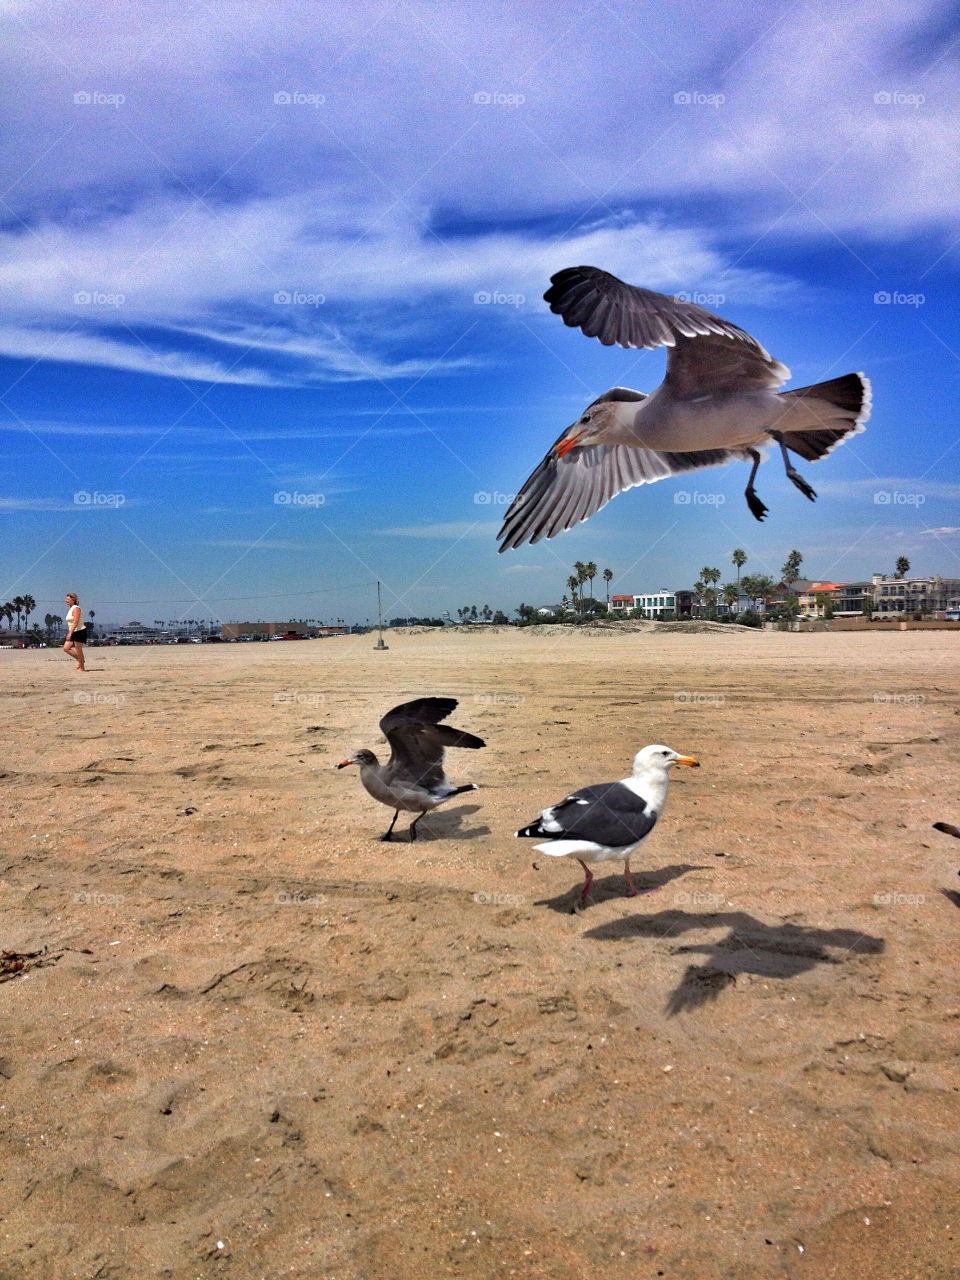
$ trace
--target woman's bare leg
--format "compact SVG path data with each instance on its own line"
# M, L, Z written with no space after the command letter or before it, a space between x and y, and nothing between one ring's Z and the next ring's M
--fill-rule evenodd
M81 671L85 671L83 648L81 644L71 639L65 642L63 646L63 650L67 655L75 660L77 665L77 669Z

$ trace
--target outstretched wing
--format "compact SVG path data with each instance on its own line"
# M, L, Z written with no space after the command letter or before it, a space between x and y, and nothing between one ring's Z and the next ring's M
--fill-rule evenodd
M438 697L423 697L395 707L386 713L380 722L380 730L389 737L389 731L392 726L402 721L419 721L426 724L436 724L445 719L458 706L457 699Z
M447 746L476 749L485 746L484 741L474 735L440 723L458 706L456 699L427 697L395 707L382 718L380 726L390 744L392 753L387 768L417 781L422 786L429 787L442 781L444 776L443 763L444 752Z
M790 376L787 368L773 357L749 334L698 305L629 284L596 267L582 266L563 270L551 277L551 286L543 297L566 324L607 345L617 344L629 348L669 347L666 382L677 397L694 398L724 391L741 392L777 388Z
M572 449L560 458L552 449L525 482L507 512L497 538L501 539L500 552L551 537L585 520L599 510L617 494L627 489L688 471L723 464L740 455L736 452L721 449L692 452L660 452L631 446L595 444Z

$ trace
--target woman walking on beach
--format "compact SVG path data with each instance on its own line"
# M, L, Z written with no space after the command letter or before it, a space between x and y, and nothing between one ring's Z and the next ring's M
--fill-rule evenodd
M68 611L66 616L67 630L67 636L63 648L64 652L75 659L79 671L85 671L83 646L87 638L87 633L79 603L78 596L74 593L67 593L65 599L68 606Z

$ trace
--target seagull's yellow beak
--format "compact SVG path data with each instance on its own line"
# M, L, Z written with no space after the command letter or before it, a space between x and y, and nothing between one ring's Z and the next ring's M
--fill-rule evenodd
M676 757L674 763L680 765L684 765L692 767L700 767L699 761L695 758L691 756L681 756Z
M563 457L576 446L580 438L585 433L579 432L574 435L563 438L554 446L554 453L557 458Z

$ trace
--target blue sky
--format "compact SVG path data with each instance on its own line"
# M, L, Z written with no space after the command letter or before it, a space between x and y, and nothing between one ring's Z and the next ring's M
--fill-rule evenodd
M775 573L796 546L811 577L846 580L889 569L905 553L916 571L960 576L957 277L959 218L956 14L948 3L614 3L281 5L160 3L99 6L16 0L5 11L0 265L0 597L33 593L41 616L73 589L102 619L303 617L361 619L372 616L379 577L388 615L557 601L575 559L611 567L615 592L688 585L706 563L733 575L729 552L743 546L750 571ZM610 350L565 327L540 299L553 271L586 262L650 288L694 294L750 332L791 369L793 386L863 369L874 385L868 430L804 473L821 496L811 505L786 480L774 457L757 478L771 516L759 526L742 501L747 467L737 464L631 490L583 525L548 542L498 555L495 535L507 500L588 400L614 384L650 391L662 378L665 353Z

